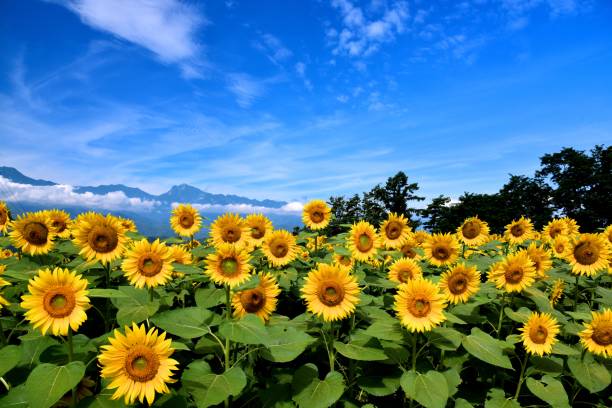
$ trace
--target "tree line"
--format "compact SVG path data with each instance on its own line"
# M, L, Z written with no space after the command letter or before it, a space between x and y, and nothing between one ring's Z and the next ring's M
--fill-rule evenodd
M334 216L328 228L330 234L336 234L345 230L342 224L352 224L361 218L377 226L392 212L406 216L413 228L420 226L432 232L453 232L466 217L477 216L488 223L492 233L501 233L506 225L515 219L525 216L531 219L536 228L542 228L552 217L567 216L576 220L584 232L595 231L612 223L612 146L598 145L588 152L565 147L559 152L545 155L540 158L540 167L531 177L523 175L510 175L508 180L497 193L490 194L472 193L466 192L458 198L458 202L452 202L450 197L443 195L433 198L425 208L417 208L415 204L425 200L418 192L419 184L410 182L407 175L401 171L387 179L386 183L374 186L370 191L348 197L332 196L328 201Z

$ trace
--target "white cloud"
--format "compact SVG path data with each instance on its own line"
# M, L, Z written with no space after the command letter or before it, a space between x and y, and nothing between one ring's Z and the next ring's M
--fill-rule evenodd
M201 47L196 38L196 32L206 21L202 14L194 7L176 0L160 0L156 1L144 0L65 0L60 3L78 15L84 23L96 29L108 32L120 38L141 46L156 54L163 61L169 63L177 63L181 68L184 75L190 77L200 76L200 64L199 59Z
M307 78L306 73L306 64L300 61L296 63L295 68L298 77L302 79L305 87L309 90L312 90L313 88L312 82Z
M253 42L253 47L260 51L274 64L280 66L282 62L290 58L294 53L284 45L280 39L273 35L268 33L265 33L260 35L259 39Z
M247 74L241 73L234 73L227 76L228 84L228 89L236 96L236 100L239 105L244 108L250 107L254 101L264 93L265 89L262 82L254 78Z
M279 208L275 208L260 206L256 206L248 204L229 204L225 205L215 204L192 204L194 208L196 208L202 211L218 212L220 213L231 212L245 214L258 213L284 215L300 215L303 209L303 203L296 201L290 202ZM179 203L172 203L172 207L176 207Z

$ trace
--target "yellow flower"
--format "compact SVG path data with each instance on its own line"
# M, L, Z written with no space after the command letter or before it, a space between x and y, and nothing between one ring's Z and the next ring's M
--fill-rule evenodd
M557 258L561 259L565 259L568 249L570 245L570 240L567 236L563 235L557 235L551 243L551 247L553 255Z
M402 253L404 257L416 260L418 260L422 257L415 251L419 247L419 243L415 240L413 236L411 236L399 249L401 253Z
M400 283L406 283L410 280L416 279L420 279L422 276L422 269L414 259L406 258L400 258L393 263L390 267L388 274L388 279L395 282Z
M53 210L44 211L49 219L51 224L51 228L53 232L57 237L64 238L70 238L70 229L72 221L69 214L62 210L55 209Z
M108 339L110 344L101 346L102 351L98 358L101 369L101 377L111 380L108 389L116 389L111 399L115 400L123 396L125 404L132 404L138 399L142 404L146 398L148 405L153 405L156 392L163 394L170 393L167 384L177 382L172 378L173 372L177 370L178 362L170 357L174 351L171 345L171 340L166 338L166 332L158 333L157 329L152 327L147 333L144 324L137 326L134 322L131 329L125 326L125 335L121 334L119 330L115 330L113 336Z
M208 255L207 260L207 265L205 271L212 281L218 284L234 287L239 285L247 280L250 276L251 265L249 263L250 259L249 255L243 248L230 244L222 244L217 247L217 252Z
M533 225L531 221L524 217L522 217L518 220L513 220L510 224L506 225L505 230L504 236L507 241L512 244L522 244L525 240L533 238Z
M509 293L514 292L520 292L533 284L536 276L536 271L533 263L525 251L520 251L516 253L508 255L505 259L491 266L488 276L489 281L493 282L498 289L502 289Z
M10 282L7 281L3 279L1 275L3 274L6 268L6 266L4 265L0 265L0 289L1 287L10 285ZM0 293L0 310L4 307L2 306L7 306L11 303L6 300L6 299L2 297L1 292Z
M283 266L293 261L297 256L297 246L295 238L292 234L285 230L276 230L271 233L262 246L263 253L271 264L276 267Z
M302 298L306 301L308 311L322 318L326 321L342 320L353 314L359 299L360 290L355 277L350 274L347 270L338 266L330 265L321 263L313 270L308 273L302 288Z
M180 236L190 237L196 234L200 230L202 223L202 218L197 209L188 204L180 204L171 211L170 223L173 230Z
M239 246L243 246L249 239L249 230L243 219L237 214L227 213L220 216L210 225L210 233L215 247L224 244L233 244Z
M347 246L355 260L362 261L367 261L375 256L377 250L380 246L380 240L374 227L366 221L360 221L353 225L347 236Z
M193 263L192 255L185 246L181 245L174 245L168 248L171 253L172 257L172 262L187 265Z
M8 208L5 202L4 201L0 201L0 233L5 234L8 230L8 229L10 221L10 213Z
M273 227L272 222L266 217L262 214L250 214L245 218L245 222L246 226L249 231L248 235L250 240L257 246L261 245L266 238L268 234L272 233Z
M121 223L121 224L124 228L126 232L132 232L137 233L138 231L135 222L131 219L121 217L117 217Z
M4 259L12 257L14 255L12 251L8 249L5 249L1 250L0 248L0 259Z
M612 245L612 225L610 225L606 227L603 233L604 238L608 241L608 244Z
M400 285L398 292L395 296L395 300L394 309L397 311L400 323L412 332L423 332L430 331L439 324L446 320L443 310L446 306L446 302L437 285L429 280L423 279L410 280L404 284Z
M526 351L531 354L536 354L542 356L552 352L552 347L557 340L556 337L560 330L556 319L548 313L542 313L532 312L528 321L520 328L522 341Z
M122 269L129 282L137 288L142 288L145 286L149 288L163 285L171 280L173 268L172 265L173 255L167 246L158 239L150 244L145 238L140 241L135 242L132 246L126 253L122 265Z
M331 217L331 210L329 206L322 200L312 200L305 205L303 209L302 218L305 225L312 230L317 230L324 229L329 224Z
M452 235L448 233L444 234L436 234L431 235L422 245L424 250L425 256L430 263L437 266L449 265L453 263L457 260L459 253L459 244L456 238Z
M335 253L334 252L333 258L334 262L347 268L350 270L353 268L354 264L354 260L352 257Z
M237 292L232 296L233 316L241 318L248 314L255 314L265 322L270 318L271 314L276 310L277 298L281 292L275 278L270 273L259 273L259 283L255 288Z
M49 252L53 246L53 239L55 236L51 226L51 222L44 212L37 212L35 213L29 213L17 217L17 219L11 222L12 231L10 233L11 240L14 246L21 249L25 254L36 255L45 254Z
M475 266L468 266L462 263L453 267L449 270L443 273L440 280L439 285L442 292L450 303L456 304L461 302L464 303L468 301L470 297L476 294L480 287L480 274Z
M565 283L563 279L559 278L555 282L551 289L550 299L549 299L551 306L555 306L563 295L564 291Z
M326 243L327 237L324 235L319 235L321 236L309 237L307 238L306 247L311 252L315 250L315 242L316 244L316 248L321 249L323 248L325 243Z
M549 253L544 247L536 245L533 241L526 250L527 254L534 265L538 277L543 279L547 277L547 271L552 268L552 261Z
M604 239L598 234L581 234L572 240L567 250L565 258L572 267L572 273L580 275L593 276L599 272L607 269L610 256L610 247Z
M86 311L90 306L87 287L88 281L75 273L66 269L56 268L52 271L48 269L40 270L36 276L28 281L28 294L22 296L21 307L27 310L25 314L26 319L32 323L34 328L39 328L44 336L49 330L55 335L68 335L69 326L73 331L77 331L80 326L87 318Z
M413 237L416 242L420 246L430 238L431 234L430 234L423 230L418 230L414 232Z
M462 225L457 230L457 235L462 242L469 246L478 246L487 242L489 230L488 224L477 217L470 217L464 221Z
M552 241L556 237L560 235L569 235L568 223L563 219L553 219L545 226L542 232L542 238L547 241Z
M564 217L560 219L565 223L566 227L566 234L570 236L571 236L575 235L579 233L579 227L577 223L574 219L568 217Z
M408 225L408 220L402 215L398 215L394 213L390 213L387 219L381 224L380 233L384 246L393 249L400 248L412 235L411 229Z
M579 333L582 345L590 352L607 358L612 358L612 309L607 308L600 312L592 311L592 322L584 324L585 329Z
M128 239L125 234L125 230L118 219L110 215L105 216L93 213L89 213L80 218L73 230L74 240L75 244L81 248L80 253L86 260L97 260L103 263L109 263L118 258L123 254Z

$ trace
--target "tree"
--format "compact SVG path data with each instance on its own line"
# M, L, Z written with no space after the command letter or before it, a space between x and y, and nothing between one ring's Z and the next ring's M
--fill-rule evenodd
M328 203L330 206L333 217L329 224L327 234L335 235L345 230L346 229L340 226L343 224L351 224L359 220L362 216L361 198L356 193L354 196L348 199L341 196L335 197L333 196L329 198Z
M384 186L378 185L373 188L370 192L364 194L364 212L369 222L377 225L387 217L387 213L392 212L406 216L414 227L419 222L413 218L420 211L416 209L409 207L409 201L421 201L426 198L414 194L419 190L418 183L408 183L408 176L401 171L389 178Z
M445 232L450 230L456 226L452 219L451 198L441 195L432 199L431 203L423 210L421 210L421 215L426 218L424 225L426 229L432 232Z
M552 188L544 182L542 178L537 176L533 178L521 175L510 175L510 179L502 188L499 192L500 200L502 206L500 210L503 215L502 223L507 223L522 216L530 218L536 228L541 229L552 217L554 211L551 198Z

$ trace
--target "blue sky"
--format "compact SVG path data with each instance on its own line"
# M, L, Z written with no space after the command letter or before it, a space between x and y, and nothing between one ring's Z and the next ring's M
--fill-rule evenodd
M429 199L442 193L456 198L465 191L494 193L507 179L509 174L530 174L538 167L540 155L568 146L584 149L612 140L612 7L609 1L550 0L396 1L176 1L67 0L59 1L2 1L0 16L0 140L0 164L17 167L27 175L73 185L123 183L159 194L175 184L188 183L208 191L291 201L363 192L403 169Z

